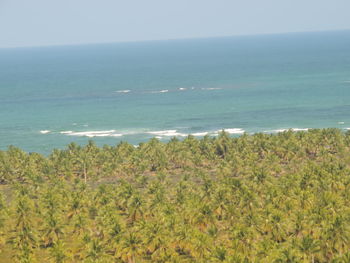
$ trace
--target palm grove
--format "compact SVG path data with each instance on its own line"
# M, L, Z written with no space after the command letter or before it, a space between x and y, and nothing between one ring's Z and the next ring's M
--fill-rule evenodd
M1 184L0 217L0 262L225 262L350 262L350 165L350 133L344 133L336 129L317 129L306 132L284 132L276 135L266 134L244 135L234 139L224 132L215 138L207 136L200 140L190 136L181 141L175 138L166 143L153 139L136 147L124 142L114 146L97 147L92 141L83 147L73 143L63 150L55 150L47 157L34 153L27 154L14 146L0 152L0 178Z

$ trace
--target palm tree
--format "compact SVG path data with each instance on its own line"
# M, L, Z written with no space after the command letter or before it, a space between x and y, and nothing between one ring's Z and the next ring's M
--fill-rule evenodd
M16 222L14 231L14 235L11 238L11 242L14 246L14 248L17 252L16 257L20 263L28 263L33 261L33 250L36 246L36 236L34 232L35 227L32 221L33 217L32 210L33 212L33 204L31 200L26 196L22 196L20 192L16 202L17 204L15 214Z
M132 232L126 235L125 235L119 252L121 258L129 263L136 263L137 261L138 256L140 256L142 251L141 244L141 239L136 234Z
M315 240L310 236L307 235L307 236L302 237L302 238L298 246L300 251L303 253L303 258L305 262L310 262L314 263L315 261L315 257L316 253L320 251L320 247L319 242Z
M53 244L53 245L51 249L50 250L50 259L51 259L56 263L62 263L67 262L68 258L65 251L66 251L66 249L65 245L62 241L58 240Z

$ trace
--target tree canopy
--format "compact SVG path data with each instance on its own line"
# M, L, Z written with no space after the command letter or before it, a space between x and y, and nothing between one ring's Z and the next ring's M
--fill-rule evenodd
M49 156L25 152L11 145L6 151L0 151L0 262L126 262L130 263L143 262L305 262L350 262L350 133L344 133L337 129L316 129L305 132L286 131L278 134L245 134L239 137L231 137L223 131L218 137L205 137L200 139L190 136L181 141L175 138L166 143L153 139L136 147L124 142L114 146L97 147L92 140L85 146L72 143L62 150L55 149Z

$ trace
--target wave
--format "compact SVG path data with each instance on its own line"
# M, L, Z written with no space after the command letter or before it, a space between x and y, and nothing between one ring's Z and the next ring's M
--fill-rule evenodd
M197 137L205 136L209 134L209 132L196 132L198 133L193 133L190 135Z
M91 138L96 137L111 137L134 136L140 136L142 137L146 135L160 139L166 139L170 137L186 137L190 135L197 137L203 137L207 135L212 136L217 136L223 131L229 134L238 135L244 134L246 131L241 128L223 128L223 129L211 131L203 131L191 133L183 132L176 129L166 130L160 130L152 131L146 129L128 130L121 131L117 132L116 130L110 130L78 131L74 131L70 130L57 132L68 136L87 137ZM285 132L290 130L294 132L304 131L308 131L310 128L291 128L287 129L279 129L262 131L265 133L278 133ZM49 130L43 130L39 133L45 134L53 132ZM350 130L350 128L346 128L344 129Z
M72 131L63 131L59 133L63 134L70 134L74 132Z
M154 91L146 92L148 93L157 94L162 93L166 93L170 91L166 89L167 90L162 90Z
M135 129L137 130L129 129L120 131L112 130L105 130L83 131L74 131L70 130L57 132L54 132L50 130L41 130L40 133L43 134L54 133L58 133L69 136L86 137L92 138L95 137L111 137L134 136L139 136L143 137L146 135L160 139L165 139L171 137L186 137L190 135L197 137L203 137L207 135L212 136L217 136L223 131L229 134L235 135L239 135L244 134L246 130L239 128L224 128L219 130L203 131L191 133L189 132L184 132L180 130L175 129L167 130L159 130L151 131L147 129ZM307 131L311 128L280 128L282 129L266 130L262 132L267 133L280 133L285 132L290 130L294 132ZM186 131L190 127L184 127ZM343 128L347 130L350 130L350 128Z
M308 128L292 128L291 130L296 132L299 131L307 131L310 129Z
M155 94L164 93L165 93L177 91L182 91L193 90L197 89L197 88L193 86L191 87L187 87L189 88L182 87L175 89L168 89L148 91L146 90L141 93ZM214 90L221 90L224 88L216 87L210 87L208 88L198 88L198 90L205 90L209 91ZM113 91L116 93L129 93L132 91L127 89L125 90L119 90ZM136 92L137 94L137 91Z
M177 130L169 130L155 131L145 132L148 134L154 135L155 137L156 138L161 139L164 137L177 137L175 136L181 137L185 137L189 135L191 135L197 137L203 137L207 135L217 136L220 132L224 130L226 133L233 134L242 134L246 131L245 130L238 128L231 128L229 129L223 129L215 131L207 131L192 133L189 134L180 132Z
M201 90L222 90L222 88L201 88Z
M62 131L59 133L71 136L90 137L90 138L95 137L120 137L124 135L116 132L115 130L107 130L105 131L86 131L82 132L66 131Z
M119 133L114 130L89 131L70 131L72 130L58 132L64 135L71 136L90 137L88 138L97 137L118 137L130 135L139 135L146 134L151 135L158 139L161 139L169 137L186 137L190 134L181 132L175 129L171 130L147 131L137 131L119 132ZM202 137L208 135L216 136L223 130L230 134L244 134L245 130L238 128L228 128L230 129L225 129L214 131L205 131L201 132L191 133L192 136L198 137Z
M227 132L225 133L234 134L242 134L246 131L240 128L223 128L225 129L218 130L213 133L216 134L217 134L223 131Z
M176 131L178 130L164 130L160 131L155 131L145 132L148 134L155 135L159 137L160 137L164 136L169 137L177 136L184 137L188 136L188 134L180 133Z
M311 128L290 128L286 129L278 129L267 131L263 131L266 133L278 133L285 132L290 130L294 132L303 131L307 131Z
M338 122L338 124L345 124L345 122Z
M130 90L119 90L114 92L118 93L128 93L132 91Z

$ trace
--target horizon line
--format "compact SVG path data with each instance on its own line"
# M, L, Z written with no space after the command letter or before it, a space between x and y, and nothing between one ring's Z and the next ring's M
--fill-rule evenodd
M268 33L248 34L226 35L211 36L195 37L188 37L172 38L141 40L131 40L117 41L95 42L69 43L65 44L32 45L14 46L8 46L0 47L0 49L5 49L38 48L61 47L72 47L79 46L98 45L121 44L129 44L127 43L134 44L138 43L159 42L175 41L188 40L199 40L210 39L221 38L240 37L263 36L283 35L294 34L317 33L337 32L350 31L350 27L349 29L322 30L308 31L296 31L284 32Z

